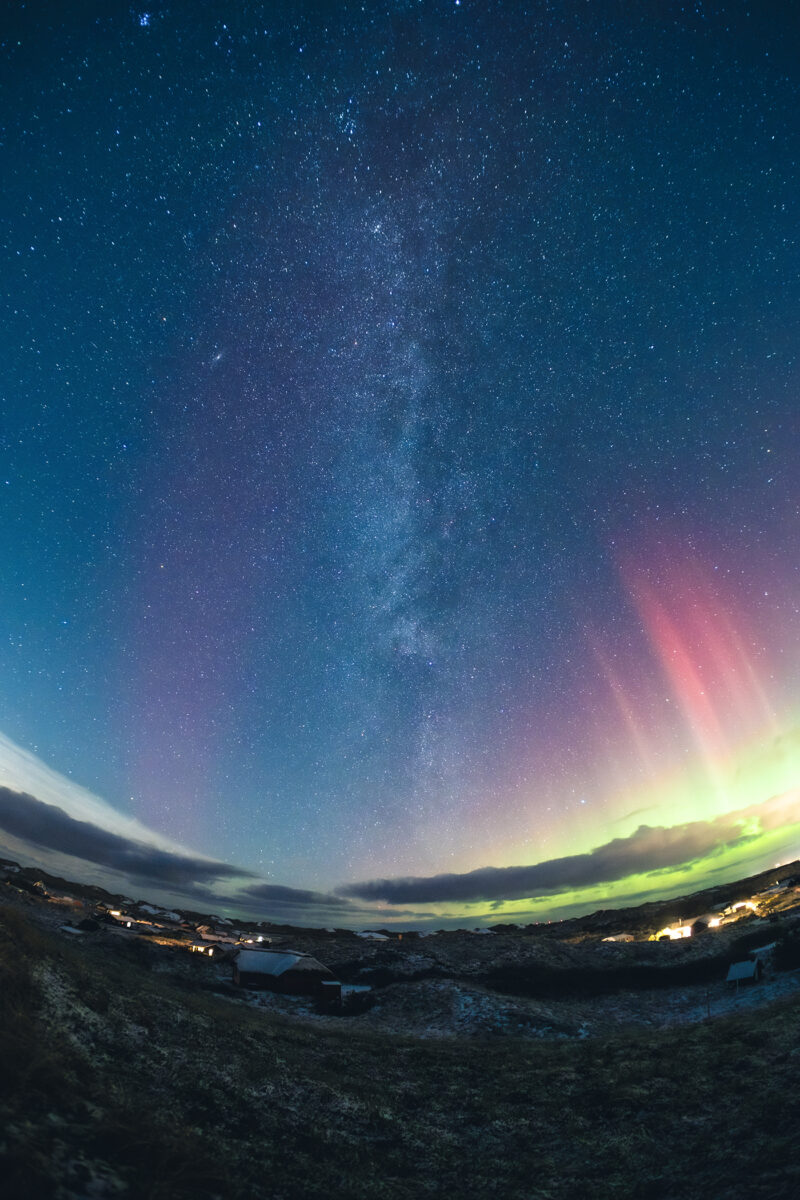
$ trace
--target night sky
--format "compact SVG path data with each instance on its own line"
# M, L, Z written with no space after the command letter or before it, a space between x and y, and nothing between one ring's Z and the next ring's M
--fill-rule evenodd
M800 281L800 20L787 4L554 2L236 3L5 2L0 19L2 318L0 461L0 832L5 846L78 877L128 878L127 891L203 896L326 924L365 921L373 910L408 921L576 911L733 877L800 856L798 453Z

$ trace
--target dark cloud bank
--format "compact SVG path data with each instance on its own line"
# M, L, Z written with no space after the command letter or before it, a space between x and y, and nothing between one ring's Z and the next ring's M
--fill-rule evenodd
M673 871L759 839L763 833L798 821L797 799L786 795L706 821L697 821L671 827L641 826L629 836L616 838L591 851L530 865L504 868L485 867L466 873L368 881L342 886L335 895L263 882L253 872L222 862L171 852L109 831L26 794L0 786L0 829L30 845L78 858L134 879L212 903L257 908L323 920L340 914L351 920L370 915L352 902L399 905L439 903L499 902L570 892L653 872ZM392 916L431 917L435 914L394 910ZM210 888L223 880L232 888L224 897Z
M749 816L767 816L767 807L731 813L709 821L697 821L671 827L651 827L643 824L629 836L616 838L590 852L550 860L532 865L501 868L480 868L464 874L442 874L424 878L418 877L374 880L339 888L341 895L375 903L406 904L526 899L614 882L632 875L676 869L754 840L761 836L760 832L746 832L743 823ZM773 823L767 819L765 827Z
M123 874L131 879L181 893L198 902L237 905L251 904L259 908L317 910L321 914L352 913L353 905L342 897L279 885L256 883L223 897L210 890L209 885L219 881L255 880L254 873L226 863L172 852L106 830L90 822L74 818L58 806L45 803L28 794L0 786L0 830L33 846L71 856Z
M76 819L57 806L43 803L31 795L0 787L0 827L11 835L40 847L86 860L101 866L160 884L180 887L234 877L254 877L251 872L219 862L173 853L108 831L90 822Z
M243 889L239 895L239 902L245 899L257 901L270 906L292 905L313 908L322 908L331 913L340 912L352 913L352 904L340 895L333 895L280 885L266 884L257 884Z

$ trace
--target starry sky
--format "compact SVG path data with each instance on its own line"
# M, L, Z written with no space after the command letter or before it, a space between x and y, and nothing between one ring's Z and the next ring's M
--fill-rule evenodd
M733 877L800 856L798 455L800 272L800 16L783 4L425 0L264 3L7 0L0 16L0 329L0 836L9 851L151 893L203 897L322 924L568 913Z

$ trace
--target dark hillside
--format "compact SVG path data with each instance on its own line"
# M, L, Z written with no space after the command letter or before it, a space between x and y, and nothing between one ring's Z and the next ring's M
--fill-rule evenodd
M5 909L0 924L2 1092L0 1096L4 1193L10 1200L75 1200L79 1197L179 1200L190 1197L359 1200L410 1200L437 1194L510 1200L643 1197L689 1200L793 1200L800 1192L796 1136L800 1110L795 1078L800 1054L797 1000L680 1029L571 1041L427 1040L362 1033L355 1027L304 1025L176 986L153 959L139 964L99 943L77 945L35 928L20 912Z

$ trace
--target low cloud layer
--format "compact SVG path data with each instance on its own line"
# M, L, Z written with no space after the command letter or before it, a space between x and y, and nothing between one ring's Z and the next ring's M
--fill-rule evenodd
M392 905L382 916L425 922L435 915L408 905L485 903L495 908L507 901L563 896L633 877L678 872L703 862L707 873L713 873L712 861L726 852L746 848L766 850L765 835L800 825L800 795L796 790L709 820L688 822L670 827L641 824L632 834L612 839L591 851L528 865L502 868L484 867L467 873L375 880L345 885L332 894L267 882L244 868L176 850L146 838L148 832L136 823L132 837L125 826L113 830L105 827L103 807L87 794L74 816L57 802L44 802L27 792L0 785L0 831L36 851L40 862L50 854L80 859L98 869L122 874L130 880L188 898L211 911L223 903L233 909L254 910L284 920L353 924L380 917L372 905Z
M282 885L262 883L243 888L239 896L239 900L258 901L272 909L284 906L322 910L331 913L341 913L352 914L353 906L350 901L341 896L302 889L297 889Z
M76 857L129 876L166 886L185 888L194 884L208 884L218 880L239 877L255 878L252 873L224 863L193 856L178 854L109 831L91 822L72 817L59 807L45 803L28 794L0 786L0 828L12 836L39 847Z
M58 773L0 732L0 842L3 834L41 866L58 874L72 870L63 857L79 859L93 867L79 874L92 876L101 886L113 888L120 883L104 870L122 874L130 885L158 889L211 912L222 904L235 909L246 908L281 917L329 921L336 917L367 916L343 897L263 882L253 871L193 854L134 819L119 812L96 795Z
M670 827L641 825L630 835L614 839L586 853L567 856L531 865L501 868L487 867L460 874L451 873L432 876L372 880L339 888L340 895L373 903L405 904L518 900L584 889L625 879L630 876L681 869L696 862L760 839L766 832L800 822L800 807L797 794L788 794L706 821L696 821Z
M128 881L184 898L203 910L213 911L223 905L236 909L255 910L283 920L330 922L338 918L351 921L367 919L370 914L342 896L259 881L257 875L241 867L188 854L178 853L104 828L93 821L73 817L57 804L46 803L27 793L0 786L0 831L36 853L32 857L47 860L47 852L78 859L97 867L122 874ZM213 890L216 884L227 884L231 891Z

